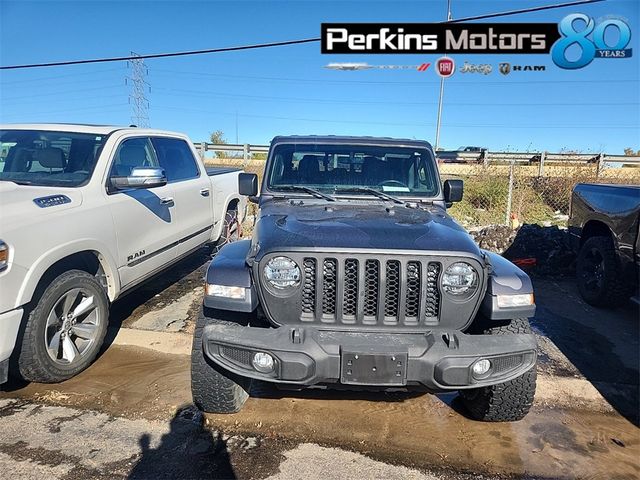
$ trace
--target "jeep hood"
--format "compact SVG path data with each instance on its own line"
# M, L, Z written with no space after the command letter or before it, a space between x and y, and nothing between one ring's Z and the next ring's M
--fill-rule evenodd
M2 220L0 224L0 233L40 221L43 217L82 205L82 196L79 190L74 188L50 187L26 185L21 185L8 181L0 181L0 216ZM56 204L43 202L39 206L35 201L47 197L64 195L68 199L67 203Z
M283 251L289 248L332 249L372 249L446 251L465 252L479 256L480 250L469 234L446 214L445 210L438 206L411 208L386 202L354 202L340 201L329 203L304 203L285 201L270 201L262 206L254 237L259 244L259 255L274 251Z

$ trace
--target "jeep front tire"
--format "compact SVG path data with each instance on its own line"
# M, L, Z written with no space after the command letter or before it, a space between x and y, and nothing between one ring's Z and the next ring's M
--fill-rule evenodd
M210 413L236 413L241 409L248 398L251 384L251 379L234 375L211 362L206 356L203 350L203 332L205 326L213 323L230 324L229 322L205 316L201 309L195 328L192 349L191 376L191 385L193 401L200 410Z
M474 419L483 421L498 422L507 422L520 420L526 416L533 403L536 386L537 371L535 364L529 371L510 381L492 386L464 390L460 390L460 396L463 404ZM512 319L507 325L498 326L486 329L483 333L493 335L532 334L528 319Z

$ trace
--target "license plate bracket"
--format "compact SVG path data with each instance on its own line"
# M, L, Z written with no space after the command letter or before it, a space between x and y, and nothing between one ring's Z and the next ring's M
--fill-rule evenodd
M402 386L406 385L406 368L408 356L406 352L383 352L343 351L341 357L341 383L351 385L388 386Z

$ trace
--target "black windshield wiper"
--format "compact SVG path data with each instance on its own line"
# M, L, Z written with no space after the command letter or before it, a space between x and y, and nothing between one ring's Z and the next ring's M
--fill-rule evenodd
M330 195L321 192L315 189L309 187L298 185L286 185L284 186L275 186L274 188L278 190L289 191L298 191L308 193L316 197L325 199L329 201L336 201L336 199Z
M349 187L347 188L337 188L333 191L336 193L348 193L352 192L354 193L358 192L363 193L369 193L383 199L392 201L398 204L405 205L407 203L397 197L393 196L370 187Z

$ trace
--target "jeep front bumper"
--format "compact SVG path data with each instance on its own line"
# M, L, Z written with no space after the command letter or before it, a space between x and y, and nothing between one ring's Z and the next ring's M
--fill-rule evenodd
M204 353L215 363L234 374L276 383L301 386L338 383L348 385L382 387L422 386L433 392L479 387L505 382L523 374L535 365L537 344L533 334L502 335L468 335L461 332L435 329L425 333L348 332L303 327L259 328L225 324L213 324L205 327L203 338ZM268 353L273 359L273 370L263 374L253 366L252 359L257 352ZM477 361L487 359L492 367L484 374L474 374L472 368Z

